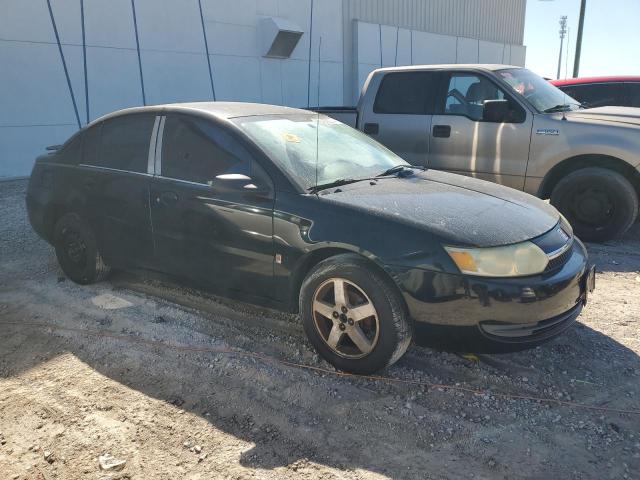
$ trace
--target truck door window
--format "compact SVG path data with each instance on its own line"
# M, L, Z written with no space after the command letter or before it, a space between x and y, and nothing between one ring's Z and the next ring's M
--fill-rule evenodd
M401 72L399 73L390 73L385 75L378 90L373 107L374 113L381 114L395 114L424 115L433 113L433 97L437 76L434 72Z
M238 174L251 175L251 160L249 154L230 134L214 124L203 119L190 117L185 115L169 115L166 120L164 131L161 165L162 176L182 180L198 183L207 184L215 180L216 176L224 174Z
M492 82L484 77L470 74L452 74L449 80L443 110L445 114L465 116L476 121L481 121L483 117L484 102L487 100L501 100L505 99L505 95L503 91Z

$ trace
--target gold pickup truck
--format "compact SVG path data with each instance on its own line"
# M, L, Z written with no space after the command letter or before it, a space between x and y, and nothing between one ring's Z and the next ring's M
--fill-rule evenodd
M318 110L365 132L413 164L472 176L506 185L550 200L572 224L577 235L586 241L604 241L621 235L637 220L640 185L640 109L621 107L586 108L539 76L524 68L501 65L429 65L377 69L368 76L356 108L322 108Z

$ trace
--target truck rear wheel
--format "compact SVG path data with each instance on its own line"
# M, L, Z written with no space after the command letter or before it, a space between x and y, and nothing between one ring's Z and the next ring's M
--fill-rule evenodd
M602 168L591 167L574 171L562 179L555 187L552 192L550 201L567 219L571 224L576 235L584 241L600 242L620 237L633 225L638 213L638 196L632 184L622 175L618 172Z

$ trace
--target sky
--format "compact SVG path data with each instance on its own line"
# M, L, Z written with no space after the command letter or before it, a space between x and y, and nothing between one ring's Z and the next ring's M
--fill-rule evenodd
M580 65L579 76L618 75L640 75L640 0L587 0ZM556 78L560 45L559 32L559 20L562 15L567 16L569 50L568 68L567 70L567 36L565 40L560 78L572 77L576 38L578 27L580 0L527 0L524 39L526 50L526 67L545 77Z

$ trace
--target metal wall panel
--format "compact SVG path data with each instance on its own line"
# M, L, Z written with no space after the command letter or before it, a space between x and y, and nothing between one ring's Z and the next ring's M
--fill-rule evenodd
M353 20L397 26L404 28L451 35L469 37L496 42L521 45L523 40L526 0L344 0L344 25L350 24Z
M526 0L343 0L343 50L344 66L343 71L344 99L345 103L352 103L357 96L358 74L357 55L355 50L357 46L354 41L354 24L358 21L383 25L389 25L406 29L469 38L503 44L523 45Z

